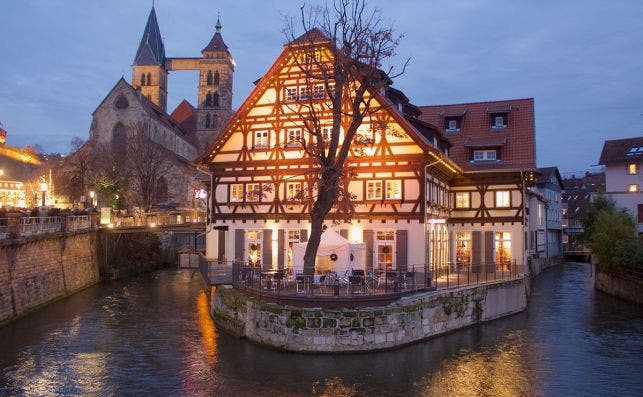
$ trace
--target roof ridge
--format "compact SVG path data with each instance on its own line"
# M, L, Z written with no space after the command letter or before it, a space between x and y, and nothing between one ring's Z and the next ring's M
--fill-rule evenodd
M478 101L447 104L425 105L416 105L420 108L432 108L437 107L454 106L465 105L486 104L515 101L530 100L534 100L534 97L524 97L522 98L506 99L498 100Z

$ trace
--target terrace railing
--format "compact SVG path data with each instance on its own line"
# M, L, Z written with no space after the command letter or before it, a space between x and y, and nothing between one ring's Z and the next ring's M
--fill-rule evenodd
M80 215L78 216L69 216L67 219L67 230L72 232L86 230L91 229L92 225L91 223L91 219L89 215Z

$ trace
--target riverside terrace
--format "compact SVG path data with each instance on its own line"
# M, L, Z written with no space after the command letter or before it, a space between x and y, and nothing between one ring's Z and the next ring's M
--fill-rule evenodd
M200 270L204 279L208 285L232 284L235 289L267 301L272 301L297 306L308 306L312 304L323 307L356 307L390 303L402 297L417 293L471 287L503 281L522 279L524 275L524 267L513 262L474 264L467 266L456 266L450 263L429 266L421 265L413 265L403 270L390 269L385 271L353 269L338 273L329 271L311 276L300 274L293 274L291 269L264 269L244 263L212 261L200 256Z

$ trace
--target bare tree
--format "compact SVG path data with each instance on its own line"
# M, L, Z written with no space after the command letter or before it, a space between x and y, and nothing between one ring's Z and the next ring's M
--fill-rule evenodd
M358 133L358 129L366 118L380 110L384 104L375 100L375 96L391 83L391 76L396 77L403 73L407 63L396 75L392 67L386 72L381 69L384 61L392 57L402 36L396 35L392 27L383 26L381 10L370 8L366 0L335 0L320 7L302 6L299 22L304 31L302 36L297 37L293 19L287 19L285 31L296 66L303 76L308 95L298 95L297 103L291 107L304 119L304 129L312 139L300 138L302 148L314 162L311 186L308 192L312 207L310 214L311 230L304 258L304 274L314 274L315 259L323 230L323 222L334 207L348 219L353 211L352 196L348 190L348 180L352 173L349 158L362 154L362 148L373 144L373 133ZM371 124L371 129L383 133L388 130L386 126Z
M167 157L174 155L152 139L152 133L147 123L138 122L128 126L127 137L126 170L128 177L130 191L135 204L148 212L158 201L159 190L171 165Z
M63 171L56 174L63 176L60 178L59 186L66 194L74 200L80 199L80 197L86 195L90 179L90 166L89 162L90 158L89 148L84 140L78 137L74 137L71 141L71 152L65 159L63 163Z

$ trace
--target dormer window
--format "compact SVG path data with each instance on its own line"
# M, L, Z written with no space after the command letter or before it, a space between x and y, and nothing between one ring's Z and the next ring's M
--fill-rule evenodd
M497 154L496 150L475 150L473 153L473 161L495 161L497 158Z
M641 154L643 154L643 146L635 146L630 148L626 155L631 156Z
M457 133L455 132L460 132L461 122L461 118L459 117L447 117L446 119L445 117L446 132Z

